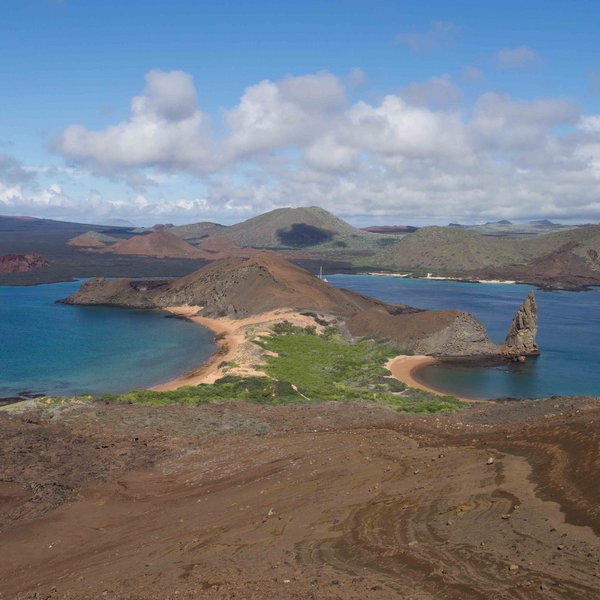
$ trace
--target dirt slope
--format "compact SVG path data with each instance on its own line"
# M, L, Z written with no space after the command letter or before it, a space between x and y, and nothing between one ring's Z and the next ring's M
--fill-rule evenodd
M108 244L111 244L118 241L119 239L96 231L89 231L73 238L68 241L68 244L72 246L87 247L104 247Z
M401 349L418 354L449 356L480 356L495 355L499 352L497 346L491 342L484 327L470 314L455 310L432 310L411 314L391 314L386 310L379 307L374 307L350 317L345 324L354 336L391 340L397 343Z
M367 307L384 304L373 299L333 287L309 272L287 261L279 255L272 252L261 252L247 259L236 257L218 260L189 275L173 281L154 281L144 282L121 280L114 281L96 280L84 284L79 292L69 299L69 303L86 304L115 304L145 308L182 305L203 306L202 314L209 316L220 316L241 317L282 308L318 311L342 315L353 314Z
M165 231L158 231L145 235L136 235L128 239L118 242L111 246L98 250L98 252L107 252L122 255L130 255L145 256L161 258L202 258L203 254L189 243L172 233Z
M262 406L233 403L198 406L83 406L55 412L52 420L29 415L0 419L2 498L0 597L21 600L45 599L186 600L209 598L355 600L400 598L462 600L598 599L600 544L597 499L600 470L598 455L600 409L597 400L553 400L482 406L453 415L401 415L370 404ZM20 509L33 504L35 512Z

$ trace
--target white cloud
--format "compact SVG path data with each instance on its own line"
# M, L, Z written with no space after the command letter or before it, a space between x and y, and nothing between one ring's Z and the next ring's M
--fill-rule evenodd
M8 184L16 184L28 181L34 177L34 173L28 170L18 161L13 157L9 155L0 153L0 180Z
M155 70L146 74L146 87L141 96L134 97L131 102L131 115L129 119L112 126L104 131L91 131L81 125L70 125L54 142L54 148L66 157L90 166L100 172L156 165L174 168L185 168L197 171L210 171L216 167L210 136L207 117L198 110L195 87L191 76L181 71L166 72Z
M451 22L443 21L434 21L427 30L419 32L407 32L398 34L394 39L395 44L406 45L415 53L428 53L448 47L454 42L457 32L455 25Z
M533 148L541 148L550 135L554 127L567 124L574 125L579 117L579 109L574 102L563 99L513 100L507 94L487 93L479 98L474 108L470 129L478 144L490 148L516 149Z
M442 112L435 112L425 108L409 105L398 96L390 95L385 97L377 107L364 102L359 102L347 111L340 134L351 145L374 154L393 155L404 158L424 158L441 156L450 157L463 156L469 152L466 143L463 125L455 115Z
M504 69L521 69L535 64L540 61L540 57L539 53L524 45L513 48L506 48L502 49L498 52L496 57L498 66Z
M331 74L323 72L299 77L287 77L279 82L263 81L247 89L238 105L227 113L226 119L231 132L225 144L227 156L230 160L250 155L257 152L266 152L279 148L297 144L303 145L310 142L311 137L325 126L325 121L345 106L345 89L340 80Z
M578 128L585 132L589 133L593 133L600 134L600 115L586 115L581 118L578 124Z
M312 167L318 170L334 172L346 172L354 167L359 151L351 146L345 146L337 141L334 134L330 132L319 138L306 149L306 159L308 164Z
M127 182L130 188L117 199L87 195L76 201L62 189L50 191L51 180L40 190L27 188L27 182L5 182L2 194L21 199L22 204L50 212L53 202L62 210L74 201L76 211L87 205L96 213L133 218L140 215L163 220L225 220L293 204L316 204L345 215L396 215L405 222L526 218L537 216L599 218L600 178L599 116L581 116L576 102L559 98L518 99L494 91L466 104L457 83L447 75L412 84L376 100L365 91L363 99L350 104L345 87L353 82L326 72L263 81L247 88L233 108L223 111L219 138L211 134L207 116L200 112L192 79L187 73L154 71L148 74L145 92L132 100L131 117L102 131L93 132L81 126L69 126L59 138L58 150L81 168ZM189 183L187 194L175 179L183 172L202 185L201 195ZM51 171L43 176L48 180L57 174Z

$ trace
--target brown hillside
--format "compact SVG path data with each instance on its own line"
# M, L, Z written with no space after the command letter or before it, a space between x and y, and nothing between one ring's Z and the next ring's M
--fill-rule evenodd
M249 258L233 257L216 261L184 277L171 281L154 281L144 282L124 280L95 280L85 283L79 292L70 298L69 302L80 304L113 304L146 308L185 305L204 306L202 314L209 316L225 316L240 317L283 308L302 310L311 310L347 316L373 306L384 306L383 302L331 286L306 270L292 264L273 252L263 251Z
M445 356L485 356L498 354L497 346L490 341L484 326L468 313L456 310L430 310L407 314L394 314L389 308L373 307L351 317L346 323L350 332L356 336L378 339L388 339L398 343L401 349L415 353Z
M523 281L542 286L572 286L576 288L583 288L587 286L600 285L600 273L592 267L593 256L589 256L587 261L581 256L574 252L578 249L576 242L569 242L550 253L534 260L528 264L502 268L472 271L464 272L465 277L488 279L505 279Z
M0 273L22 273L31 271L39 268L43 268L48 266L47 260L39 254L35 253L31 253L27 254L9 254L0 256Z
M119 239L94 231L89 231L73 238L68 241L68 244L72 246L85 247L89 247L91 248L96 247L100 248L117 241Z
M195 248L190 244L173 233L165 231L159 231L144 235L137 235L122 241L120 241L109 247L96 250L99 252L108 252L121 255L130 255L147 256L161 258L202 258L204 254Z

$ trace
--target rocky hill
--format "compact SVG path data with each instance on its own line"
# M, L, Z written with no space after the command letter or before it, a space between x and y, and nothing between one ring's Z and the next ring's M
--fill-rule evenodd
M348 251L373 250L389 242L390 234L382 235L358 229L325 210L317 207L302 207L298 208L283 208L274 210L231 226L222 226L211 223L202 223L173 228L169 230L194 244L207 237L226 237L239 247L248 247L279 250L316 249L323 251Z
M30 253L26 254L9 254L0 256L0 273L26 273L41 268L47 267L49 263L44 257L36 253Z
M462 228L452 227L430 227L422 228L380 252L374 261L389 268L422 274L429 272L440 275L474 278L498 278L511 279L541 285L562 285L578 287L589 285L600 285L600 226L594 225L560 231L523 239L515 239L482 235Z
M143 235L135 235L125 240L120 241L110 246L96 250L99 252L107 252L122 255L132 255L163 258L203 258L203 253L193 246L173 233L166 231L158 231Z
M192 244L197 244L204 240L213 236L217 237L224 233L228 228L226 226L210 222L201 222L177 226L169 227L168 230L173 233Z
M78 293L68 299L69 304L101 304L148 308L183 305L202 306L202 314L211 317L242 317L283 308L302 310L311 310L347 316L369 307L384 304L376 300L330 286L311 273L289 262L274 252L263 251L247 259L235 257L218 260L189 275L174 280L162 281L111 280L97 279L84 283Z
M119 241L118 238L96 231L92 230L79 235L69 240L68 244L72 246L81 247L104 247L108 244L112 244Z
M288 309L311 312L343 318L350 333L354 336L393 340L404 351L446 356L501 356L502 349L490 341L484 327L470 314L458 311L424 311L402 305L390 305L375 299L331 286L314 275L272 252L261 252L247 259L236 257L216 261L187 276L173 280L153 281L96 279L84 283L78 293L66 299L66 303L88 305L110 305L140 308L157 308L173 306L199 306L201 315L216 318L220 317L239 318L275 310Z

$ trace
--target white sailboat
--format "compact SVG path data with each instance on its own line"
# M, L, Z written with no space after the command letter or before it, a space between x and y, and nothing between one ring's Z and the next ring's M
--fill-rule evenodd
M326 278L323 275L323 270L322 266L320 266L319 277L320 280L326 282L328 282Z

